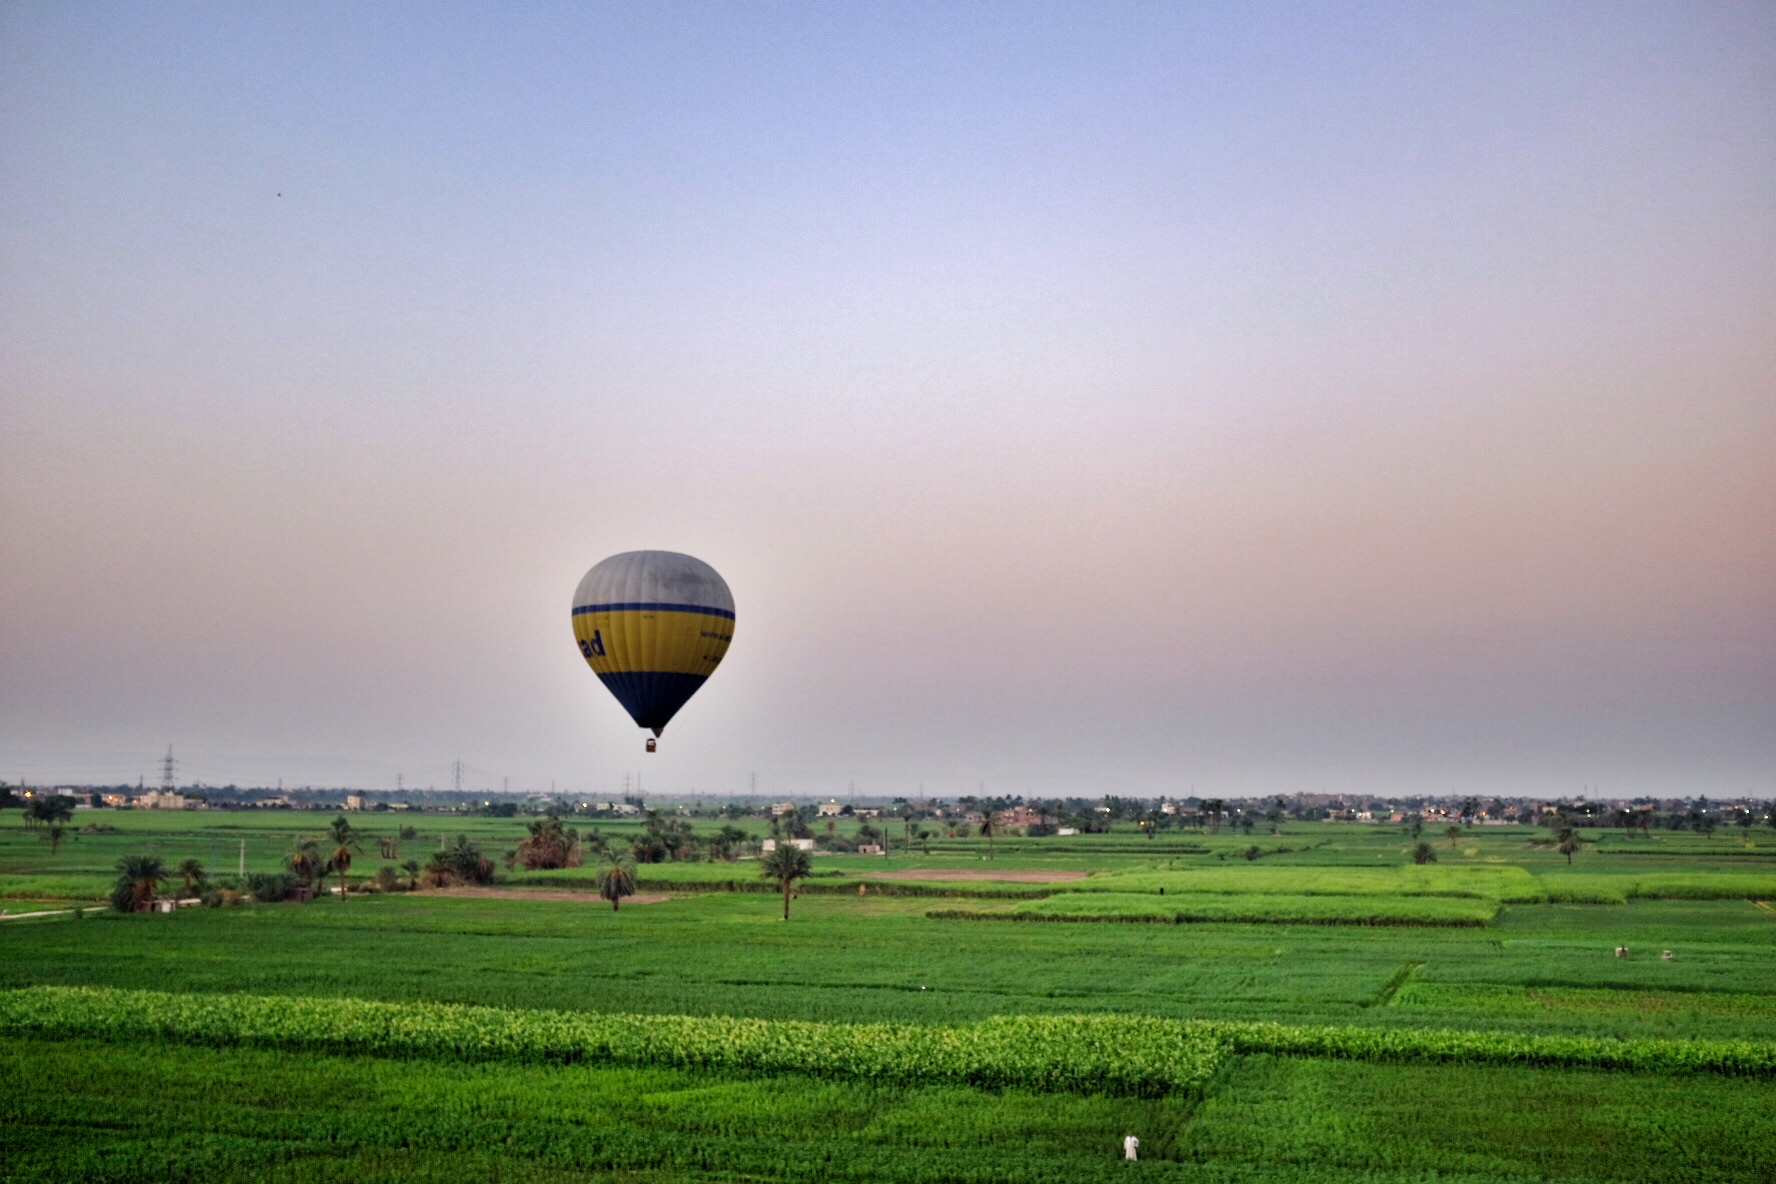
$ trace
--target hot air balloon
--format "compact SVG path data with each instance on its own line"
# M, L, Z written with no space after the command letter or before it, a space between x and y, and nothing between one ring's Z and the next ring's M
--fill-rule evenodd
M731 642L735 618L734 603L725 581L713 568L692 556L666 551L634 551L611 556L592 567L580 582L573 600L572 621L578 648L594 672L641 727L651 729L655 737L717 667ZM656 739L647 739L647 752L655 751Z

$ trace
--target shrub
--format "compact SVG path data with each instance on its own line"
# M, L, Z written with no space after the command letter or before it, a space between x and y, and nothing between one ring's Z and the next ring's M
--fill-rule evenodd
M297 887L297 878L287 872L271 872L269 873L249 873L247 877L247 888L254 901L258 903L277 903L286 900Z

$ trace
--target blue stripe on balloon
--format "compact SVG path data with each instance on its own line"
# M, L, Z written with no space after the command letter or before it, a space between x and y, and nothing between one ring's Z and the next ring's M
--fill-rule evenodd
M705 681L705 675L653 672L617 672L598 674L600 679L642 728L661 729Z
M735 613L731 610L713 607L681 604L632 602L577 606L571 611L574 616L586 613L622 611L659 611L684 612L718 616L731 620L735 619Z

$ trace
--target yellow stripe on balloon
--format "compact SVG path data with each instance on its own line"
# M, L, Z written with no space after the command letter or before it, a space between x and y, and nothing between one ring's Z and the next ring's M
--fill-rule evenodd
M574 632L583 653L595 674L660 673L708 676L717 668L732 640L733 620L716 612L592 607L591 611L577 611L574 616Z

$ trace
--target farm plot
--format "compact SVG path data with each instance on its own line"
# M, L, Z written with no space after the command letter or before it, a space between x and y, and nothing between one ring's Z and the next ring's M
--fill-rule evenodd
M600 1171L649 1172L654 1178L900 1181L1095 1181L1132 1170L1113 1151L1120 1132L1139 1133L1145 1157L1138 1174L1179 1181L1388 1181L1459 1170L1470 1180L1621 1179L1718 1181L1764 1178L1773 1157L1764 1130L1776 1067L1770 1047L1697 1042L1616 1042L1452 1032L1399 1032L1067 1018L897 1032L886 1026L497 1013L489 1009L119 992L35 990L0 995L0 1142L14 1180L451 1179L470 1173L524 1180ZM1030 1090L1025 1078L1068 1090L1114 1082L1157 1097ZM1673 1139L1670 1114L1700 1106L1707 1116Z
M1618 902L1629 899L1706 900L1776 900L1776 872L1727 872L1703 870L1648 872L1635 870L1616 874L1554 873L1539 878L1551 901L1594 902Z
M1391 1006L1521 1017L1535 1017L1572 1015L1630 1019L1642 1022L1676 1021L1690 1024L1724 1019L1740 1026L1766 1024L1776 1033L1776 994L1751 994L1718 992L1524 986L1480 983L1455 984L1415 981L1406 983L1393 997Z
M1123 1131L1139 1130L1161 1179L1188 1168L1162 1159L1194 1104L1186 1100L995 1091L961 1085L913 1086L782 1076L742 1078L707 1070L495 1063L441 1065L371 1057L174 1046L25 1039L0 1045L0 1146L8 1180L21 1182L302 1181L370 1184L488 1180L531 1182L619 1178L653 1184L690 1180L873 1181L908 1184L953 1180L1077 1184L1127 1177L1116 1154Z
M1381 1171L1421 1178L1636 1181L1651 1184L1723 1184L1776 1179L1776 1145L1769 1137L1776 1108L1776 1082L1615 1073L1583 1069L1461 1064L1401 1065L1255 1055L1231 1067L1217 1092L1199 1108L1188 1130L1188 1156L1206 1162L1298 1167L1305 1172Z

